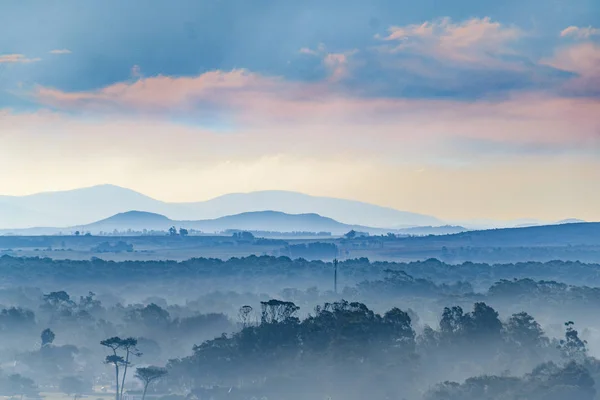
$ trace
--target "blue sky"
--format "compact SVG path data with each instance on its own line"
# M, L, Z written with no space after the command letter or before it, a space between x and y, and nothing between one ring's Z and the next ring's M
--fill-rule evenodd
M297 51L302 48L316 48L322 42L329 52L341 52L378 46L375 35L385 35L388 27L424 23L444 16L458 22L470 19L487 17L506 26L515 26L528 32L516 47L522 47L528 56L550 56L559 40L558 33L569 26L600 26L600 2L592 0L516 1L424 1L418 2L383 0L317 1L216 0L144 1L134 0L125 2L112 0L99 2L22 0L2 2L0 48L4 54L23 54L27 57L43 59L26 67L19 65L3 66L2 87L9 90L17 82L55 87L64 90L90 90L128 79L133 65L138 65L145 75L194 75L215 69L226 70L245 68L261 74L282 76L296 80L322 79L327 72L317 58L304 57ZM496 82L499 88L529 86L522 77L497 71ZM409 95L444 96L447 92L424 89L422 93L416 89L406 91ZM361 73L367 81L377 72L373 60ZM73 52L67 56L47 54L54 49L67 49ZM481 74L486 80L494 76Z
M18 194L103 183L121 184L169 200L201 199L233 191L284 189L355 198L413 211L471 217L574 217L600 218L592 203L600 198L600 189L591 188L599 177L600 132L596 118L600 109L600 7L598 0L504 1L323 1L211 0L147 1L20 1L0 1L0 116L5 160L32 157L29 166L20 166L9 175L7 193ZM449 178L472 199L475 185L480 183L479 170L504 183L503 193L543 185L504 204L479 205L491 199L479 194L463 209L464 199L446 209L428 198L427 188ZM219 180L190 189L184 180L217 175ZM169 149L183 159L164 166L160 149ZM553 191L573 193L573 198L562 195L551 201L541 198ZM548 179L542 174L560 169L569 174ZM415 190L408 194L394 187L399 180ZM94 160L104 160L120 167L111 172ZM516 164L527 171L511 179ZM325 168L335 171L330 177L315 172ZM129 152L115 145L115 139L130 148ZM535 207L541 201L549 201L546 208ZM382 182L373 183L373 176L382 176Z

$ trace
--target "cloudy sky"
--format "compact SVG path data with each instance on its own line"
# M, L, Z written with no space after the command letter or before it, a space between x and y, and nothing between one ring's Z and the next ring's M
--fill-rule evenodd
M17 195L110 183L131 188L164 201L206 200L224 193L276 189L355 199L450 219L483 218L600 219L600 2L596 0L415 1L393 0L194 0L0 1L0 193Z

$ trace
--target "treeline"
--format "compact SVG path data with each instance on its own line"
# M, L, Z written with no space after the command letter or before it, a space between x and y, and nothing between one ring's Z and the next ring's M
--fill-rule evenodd
M475 303L471 312L465 312L460 306L444 308L438 328L427 327L419 334L413 329L409 313L395 307L380 315L359 302L338 301L317 307L309 316L302 320L297 317L298 307L292 302L271 300L261 303L259 324L246 324L239 332L207 341L195 347L192 356L170 361L168 365L169 377L164 383L197 394L197 398L231 398L242 399L254 397L297 399L315 398L372 399L459 399L463 400L498 399L595 399L595 381L600 378L600 362L588 356L585 342L580 339L571 322L566 323L564 338L549 339L532 316L524 312L513 315L503 321L495 310L484 303ZM225 396L220 388L234 389L235 396ZM479 371L487 371L486 375L468 378ZM443 381L448 377L456 377L460 382Z
M293 259L289 257L253 256L223 260L215 258L194 258L184 261L107 261L94 257L90 260L57 260L36 257L24 258L3 255L0 259L0 267L3 282L8 283L32 282L32 280L47 281L76 281L111 282L117 280L134 278L138 280L149 281L153 280L160 281L172 278L222 278L241 277L245 280L269 278L297 278L303 281L321 282L325 279L331 279L333 268L332 262L311 261L301 258ZM600 285L600 264L594 264L570 261L524 262L505 264L492 264L467 262L455 265L444 263L435 259L407 263L385 262L371 262L365 258L340 261L338 267L339 276L352 284L383 277L389 271L403 271L416 278L424 278L440 283L454 283L458 281L468 281L486 287L501 279L528 278L539 280L554 280L572 284L593 284ZM331 251L330 246L320 245L315 247L314 251Z

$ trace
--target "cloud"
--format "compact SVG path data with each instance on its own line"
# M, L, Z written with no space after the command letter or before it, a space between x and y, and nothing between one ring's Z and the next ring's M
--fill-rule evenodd
M420 55L455 64L462 65L488 66L489 67L510 65L506 62L501 60L502 56L514 55L515 51L510 47L511 43L522 37L524 33L519 29L515 27L504 26L498 22L492 21L489 17L481 18L473 18L459 23L455 23L448 17L417 24L390 27L387 36L378 38L387 42L394 42L386 50L393 53L408 53Z
M29 63L36 62L41 60L41 58L27 58L25 55L21 54L7 54L3 55L0 55L0 63Z
M306 47L301 48L299 51L301 54L317 56L317 55L321 55L325 53L326 49L325 45L323 43L319 43L319 44L316 49L313 49Z
M346 52L342 53L330 53L325 56L323 62L330 72L329 80L332 82L336 82L341 80L348 76L349 72L348 67L349 57L350 57L359 51L355 50Z
M569 80L563 84L562 89L568 94L586 95L600 97L600 45L592 42L583 42L570 45L564 46L556 50L553 56L548 59L542 60L542 62L552 67L573 72L578 75L574 78Z
M173 77L160 75L137 80L133 82L124 82L116 83L95 91L75 92L66 92L56 89L38 87L36 97L43 103L62 108L72 108L106 110L124 107L130 110L139 110L143 112L187 110L194 107L200 107L202 103L235 103L237 98L240 101L258 91L267 92L277 85L278 78L266 78L242 69L227 72L215 70L193 77ZM134 66L131 73L135 76L139 73L139 69Z
M600 103L592 89L598 86L598 48L592 42L560 47L553 57L526 66L504 59L499 55L523 56L512 49L512 42L525 35L520 29L503 25L488 18L476 18L454 24L448 17L431 22L390 28L388 36L382 39L386 45L385 52L362 50L331 52L322 43L314 49L304 48L299 52L321 60L329 75L319 80L286 79L282 76L262 74L245 69L215 70L189 76L142 76L138 66L131 68L131 79L91 90L68 91L53 87L38 86L32 94L33 99L41 104L58 110L94 116L121 116L130 115L189 122L205 126L227 126L236 131L240 129L288 132L290 147L299 148L294 135L307 136L311 132L341 132L333 135L364 146L372 146L361 131L372 131L385 145L377 150L385 152L409 141L426 142L430 149L436 146L448 146L458 139L472 147L491 148L496 143L506 143L505 152L535 153L535 146L540 145L543 151L585 152L598 148L599 135L597 117L600 113ZM386 90L399 84L406 86L406 92L431 88L432 96L412 96ZM471 99L456 99L456 93L475 93ZM461 151L470 152L460 143ZM277 140L285 140L283 132Z
M349 58L358 53L358 49L342 52L328 52L325 44L321 43L314 49L305 47L300 49L301 54L321 57L323 64L329 72L329 82L337 82L348 76L349 71L348 66Z
M559 68L556 64L540 59L540 54L550 54L558 39L552 38L553 43L541 43L541 39L516 26L503 24L488 17L454 21L447 17L421 23L390 27L385 35L376 37L379 44L369 51L362 51L353 61L353 74L350 78L352 86L372 96L438 98L442 97L469 100L509 96L519 92L563 92L563 87L579 74L572 69Z
M561 37L573 37L579 39L588 39L593 36L600 36L600 29L591 27L592 26L585 27L569 26L559 33Z
M70 50L66 49L55 49L48 52L51 54L61 55L64 54L71 54L72 52Z
M275 77L267 77L247 71L213 71L191 77L168 77L162 76L142 78L133 82L122 82L94 91L70 92L40 87L36 94L39 100L60 110L106 116L131 116L141 112L149 118L195 118L201 115L222 116L221 120L233 123L235 131L242 130L246 132L278 132L276 141L299 150L305 138L308 144L316 143L309 139L313 134L324 150L329 140L337 144L341 138L346 149L355 143L358 150L375 146L373 150L382 154L409 148L411 143L425 143L424 152L439 146L442 153L456 138L501 142L525 152L538 144L568 152L585 152L598 148L600 139L597 115L600 115L600 100L592 98L563 98L546 93L516 93L506 98L470 101L461 101L449 99L421 99L364 97L348 92L329 82L305 83L291 82ZM377 147L373 141L383 143ZM482 155L470 154L467 158ZM413 148L412 154L420 154ZM308 152L315 150L309 145Z

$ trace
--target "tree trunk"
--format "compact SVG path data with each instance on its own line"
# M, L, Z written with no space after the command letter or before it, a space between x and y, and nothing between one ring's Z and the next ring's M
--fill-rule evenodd
M130 353L129 349L127 349L126 354L126 356L124 368L124 372L122 378L121 388L120 397L122 400L123 394L125 381L128 365L128 361Z
M149 382L146 382L144 386L144 388L142 398L141 400L145 400L145 396L146 396L147 389Z
M115 400L119 400L120 396L119 389L119 371L118 364L115 364L116 378L116 387Z

